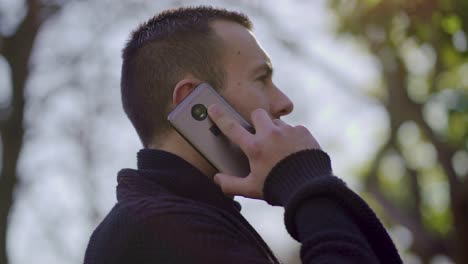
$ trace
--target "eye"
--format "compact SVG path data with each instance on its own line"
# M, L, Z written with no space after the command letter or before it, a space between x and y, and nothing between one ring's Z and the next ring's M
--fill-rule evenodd
M265 83L269 76L267 75L269 74L264 74L258 77L257 78L256 80L260 81L264 83Z

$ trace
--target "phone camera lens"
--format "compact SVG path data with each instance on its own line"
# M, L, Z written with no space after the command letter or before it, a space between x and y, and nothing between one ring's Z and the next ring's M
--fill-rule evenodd
M201 104L196 104L192 107L191 111L192 117L196 120L201 121L207 118L208 115L207 110L205 106Z

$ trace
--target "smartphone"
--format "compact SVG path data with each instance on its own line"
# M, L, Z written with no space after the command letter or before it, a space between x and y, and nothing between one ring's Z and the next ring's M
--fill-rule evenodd
M219 129L208 116L207 108L212 104L216 104L220 105L226 109L228 115L239 123L243 127L251 133L255 133L253 128L228 102L207 83L203 83L198 86L171 111L168 116L168 120L178 133L184 138L214 167L221 172L230 175L244 177L250 173L250 167L247 157L239 147L228 139Z

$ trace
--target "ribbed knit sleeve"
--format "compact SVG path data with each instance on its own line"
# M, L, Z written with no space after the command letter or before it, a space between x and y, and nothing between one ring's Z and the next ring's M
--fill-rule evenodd
M329 156L321 150L315 149L307 149L290 155L278 163L272 169L264 184L264 197L267 202L272 205L279 205L283 206L287 204L293 193L310 180L320 176L331 176L332 174L331 162Z
M328 263L402 263L398 253L392 241L378 218L366 203L355 193L347 187L343 181L332 174L331 164L329 156L321 150L314 149L301 151L287 157L278 163L272 170L267 178L264 188L264 197L269 204L285 206L285 225L291 236L302 243L301 256L303 263L320 263L324 261Z

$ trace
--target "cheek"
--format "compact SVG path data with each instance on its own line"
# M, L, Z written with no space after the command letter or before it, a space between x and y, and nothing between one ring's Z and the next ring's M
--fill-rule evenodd
M227 101L247 120L251 123L250 116L252 111L258 108L262 108L269 112L269 106L268 102L267 97L262 90L252 88L250 89L239 89L233 93L226 93L224 96Z

